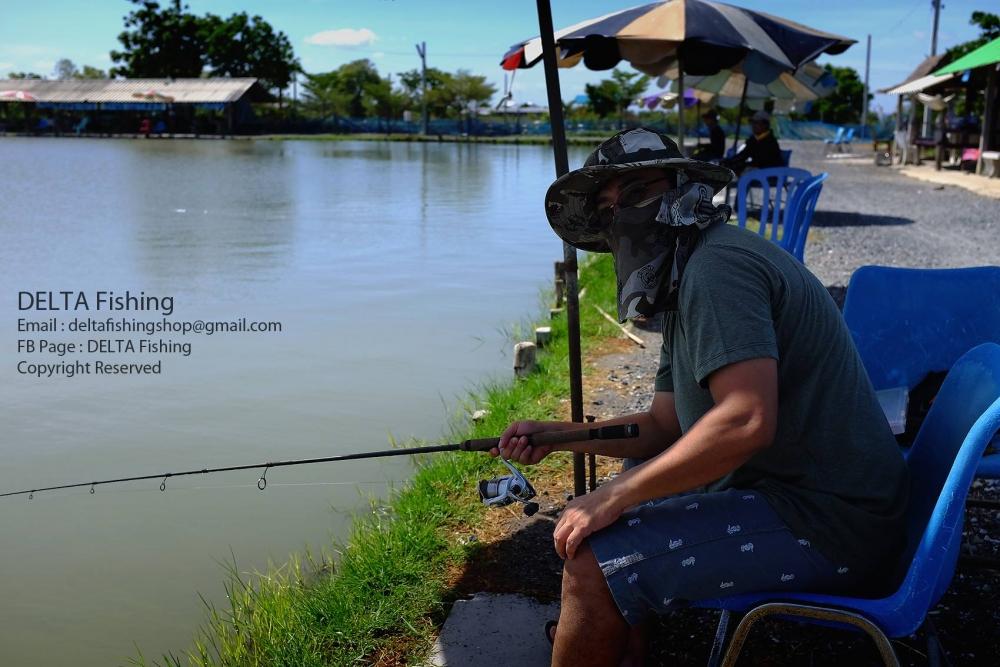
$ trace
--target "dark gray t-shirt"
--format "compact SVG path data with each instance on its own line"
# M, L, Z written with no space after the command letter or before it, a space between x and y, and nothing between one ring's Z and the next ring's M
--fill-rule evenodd
M838 308L820 281L788 253L756 234L730 225L714 225L701 234L683 275L676 309L665 313L660 367L655 380L656 391L672 391L681 428L684 433L715 404L706 384L711 373L729 364L766 356L778 361L779 412L775 442L736 470L708 486L708 490L754 489L762 493L795 534L807 539L836 564L875 574L890 562L902 546L909 483L907 469Z

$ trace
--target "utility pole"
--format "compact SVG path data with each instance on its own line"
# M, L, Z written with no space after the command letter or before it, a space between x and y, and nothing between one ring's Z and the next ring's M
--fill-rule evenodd
M937 42L941 4L941 0L931 0L934 11L930 56L935 56L937 52ZM922 134L925 138L931 134L931 112L929 108L925 106L923 108L923 119Z
M426 57L426 42L422 42L416 46L417 52L421 59L422 64L421 71L422 105L422 133L425 135L429 134L429 121L427 103Z
M871 45L871 34L867 34L867 42L866 63L863 94L861 110L861 122L863 130L867 127L868 111L869 75L870 67Z

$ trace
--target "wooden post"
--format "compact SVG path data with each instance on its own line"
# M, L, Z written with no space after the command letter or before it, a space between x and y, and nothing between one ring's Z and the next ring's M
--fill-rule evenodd
M535 328L536 346L541 349L545 347L551 340L551 327L547 326L543 326Z
M938 113L938 126L936 139L935 156L935 170L940 172L943 159L943 145L946 139L945 128L945 118L947 114L947 108Z
M995 99L996 95L997 73L996 66L991 64L988 68L987 82L985 89L985 103L979 147L980 152L976 170L976 174L982 174L984 162L982 155L984 151L992 150L992 146L991 142L996 113L996 108Z
M514 351L514 370L516 378L523 378L533 372L536 366L536 347L535 343L529 341L526 341L515 344Z

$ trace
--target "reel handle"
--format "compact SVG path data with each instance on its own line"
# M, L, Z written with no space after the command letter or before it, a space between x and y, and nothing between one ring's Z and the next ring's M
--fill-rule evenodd
M531 445L554 445L580 441L635 438L640 434L638 424L615 425L597 428L560 431L550 431L528 435ZM499 438L466 439L458 448L462 451L487 451L499 445Z

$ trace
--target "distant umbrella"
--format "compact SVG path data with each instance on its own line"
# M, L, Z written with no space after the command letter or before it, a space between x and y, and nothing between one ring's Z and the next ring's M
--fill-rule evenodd
M31 102L37 101L35 97L29 92L21 90L4 90L0 92L0 99L7 100Z
M154 89L149 89L147 90L133 93L133 97L162 102L174 102L174 97L156 90Z

